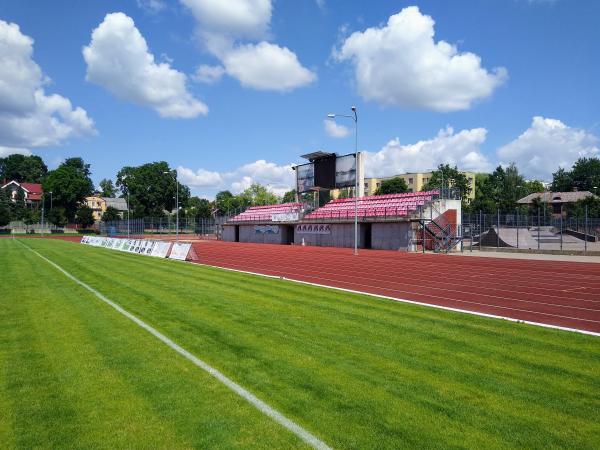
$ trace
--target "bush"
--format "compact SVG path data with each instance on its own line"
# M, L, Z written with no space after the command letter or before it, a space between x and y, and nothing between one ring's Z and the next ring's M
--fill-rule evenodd
M109 206L103 214L101 220L104 222L108 222L112 221L121 220L121 218L119 212L116 208L112 207Z
M89 206L83 205L78 208L76 212L75 219L76 223L80 225L84 228L86 228L94 224L95 221L93 215L93 211Z
M54 225L58 227L64 227L67 223L67 219L65 213L65 208L55 207L49 212L48 217L48 221Z

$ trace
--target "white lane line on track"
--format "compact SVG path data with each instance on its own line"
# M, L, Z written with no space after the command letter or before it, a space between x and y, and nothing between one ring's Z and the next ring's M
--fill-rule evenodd
M190 264L194 264L209 267L217 268L234 272L243 273L263 277L275 279L280 279L297 283L363 295L404 303L414 304L417 305L478 316L482 317L505 320L518 323L522 323L546 328L572 332L600 337L600 333L591 331L531 321L519 319L503 316L444 306L432 304L401 298L388 296L322 284L304 281L275 275L271 275L238 269L196 262L180 261ZM492 305L483 304L487 307ZM524 310L516 310L520 311L531 312ZM586 320L584 319L574 319L577 320ZM456 302L461 300L452 300ZM503 308L507 310L512 308ZM564 316L555 316L559 318Z
M579 321L600 323L600 321L556 314L513 307L503 306L498 304L494 304L454 298L445 296L440 294L428 294L409 290L390 287L374 286L370 284L360 283L353 281L340 281L346 284L349 284L363 288L374 288L391 292L398 292L403 294L416 295L468 304L490 307L492 308L516 311ZM596 313L600 310L566 305L542 302L505 297L488 294L482 294L476 293L481 297L487 297L507 301L533 304L547 306L588 311ZM299 274L304 277L317 280L323 280L326 282L340 282L339 280L315 275ZM432 289L463 294L471 295L471 292L444 288L432 288ZM282 269L277 270L284 277L295 272L287 272ZM320 272L324 275L339 276L339 273L327 272ZM369 281L384 281L371 278ZM292 275L289 279L295 279ZM290 270L287 266L285 270ZM267 270L276 270L271 268Z
M149 325L103 295L92 287L81 281L58 265L19 240L16 241L61 272L67 277L93 294L102 301L107 304L120 313L157 338L169 347L215 378L248 402L253 406L264 414L271 418L290 431L306 443L316 449L330 449L329 446L308 431L285 416L281 413L264 402L218 370L201 360Z
M557 303L545 302L541 300L529 300L507 296L490 294L483 292L476 292L477 295L490 298L504 300L526 303L537 304L548 306L558 306L571 309L578 309L596 312L600 312L600 300L580 299L574 299L575 301L595 304L599 304L598 308L588 308L580 306L567 305L563 303ZM442 286L428 286L429 289L433 289L437 291L444 291L455 292L470 295L474 292L461 290L468 286L463 284L451 283ZM235 261L243 265L248 263L257 264L261 264L264 259L258 258L248 258L236 257ZM322 275L341 276L340 272L335 272L327 271L328 266L315 264L310 267L316 269L325 268L325 270L319 270ZM401 284L404 286L414 286L418 288L423 288L422 284L411 283L405 279L393 279L392 284ZM373 282L389 283L388 280L392 276L385 275L371 276L368 279ZM510 294L516 294L533 295L531 292L493 288L491 289ZM569 297L562 297L554 295L537 293L533 294L539 297L546 297L563 301L569 300ZM301 265L295 266L292 264L285 265L286 270L294 271L305 267ZM419 294L419 292L408 291L405 289L397 289L387 288L391 290L397 290L409 294ZM275 260L270 260L276 262L280 261L287 262L285 258L279 258ZM460 286L454 288L444 286ZM482 286L477 289L486 289ZM423 280L424 283L430 280ZM232 261L232 257L227 260Z

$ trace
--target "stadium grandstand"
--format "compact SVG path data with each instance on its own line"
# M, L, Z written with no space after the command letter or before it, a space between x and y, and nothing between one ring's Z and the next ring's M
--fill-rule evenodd
M442 198L439 191L434 191L373 196L331 200L318 209L307 204L297 203L250 207L240 214L233 216L224 224L222 237L224 241L237 242L306 245L336 247L353 247L355 215L358 222L358 248L365 248L413 251L431 250L443 252L460 250L461 240L456 231L460 228L461 203L459 198Z

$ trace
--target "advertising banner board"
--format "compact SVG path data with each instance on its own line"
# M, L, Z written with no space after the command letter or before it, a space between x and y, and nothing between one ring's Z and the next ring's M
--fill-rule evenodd
M171 246L171 243L169 242L160 241L156 241L154 246L151 251L150 255L154 257L166 258Z
M299 213L297 212L292 212L288 213L284 213L272 214L270 219L274 222L278 222L295 221L299 220Z
M256 234L279 234L279 225L255 225L254 228Z
M303 234L331 234L331 228L329 224L298 224L295 229L296 233Z
M99 246L110 249L153 256L155 257L166 258L171 247L171 243L163 241L110 238L97 236L83 236L80 242L86 245ZM172 259L181 259L185 260L191 248L191 244L176 244L177 248L172 254Z
M179 243L175 242L177 243L173 243L169 257L170 259L174 259L181 260L185 261L189 252L191 248L191 243Z

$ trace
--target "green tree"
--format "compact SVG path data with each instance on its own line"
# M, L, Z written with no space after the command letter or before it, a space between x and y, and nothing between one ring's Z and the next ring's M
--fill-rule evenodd
M568 192L572 190L573 185L573 181L571 177L571 173L563 168L558 168L557 172L553 173L553 179L551 189L554 192Z
M5 226L9 224L11 220L10 216L10 212L8 208L5 204L0 203L0 227Z
M375 195L382 195L400 193L405 193L409 191L408 185L404 179L400 177L396 177L382 181L380 187L376 190Z
M4 158L0 158L0 181L5 180L14 180L21 182L40 183L42 179L48 171L46 166L41 157L33 155L32 156L28 156L17 154L13 154Z
M465 175L459 172L457 167L452 167L448 164L440 164L437 169L438 170L433 171L428 183L426 183L422 190L427 191L437 189L444 189L453 188L458 189L463 200L463 204L468 204L468 195L470 194L471 190L468 179Z
M212 215L213 204L209 200L201 198L194 196L189 199L185 208L185 217L204 218L210 218Z
M477 188L475 194L475 199L467 206L466 211L482 211L485 213L495 213L499 210L506 213L514 211L518 209L526 213L528 207L517 203L518 200L534 192L543 192L544 188L541 182L537 181L526 181L519 171L515 164L511 163L506 169L499 165L492 174L476 174L476 181Z
M125 166L118 172L116 185L122 190L123 194L130 193L130 202L134 217L142 217L146 216L159 217L164 216L164 211L173 211L175 207L177 186L179 187L179 205L185 205L190 197L190 191L188 187L179 183L175 185L175 171L171 170L166 162L161 161L146 164L135 167Z
M68 223L67 218L64 207L55 207L48 213L48 222L49 222L58 227L64 227Z
M224 215L232 213L240 209L241 208L249 206L251 204L249 199L245 197L239 196L235 196L229 191L221 191L216 194L215 201L215 206L219 214Z
M269 191L268 188L257 183L253 183L250 187L243 191L240 195L241 198L246 200L249 204L255 206L270 205L278 203L278 199L276 195Z
M69 221L74 220L77 209L87 196L91 195L94 189L93 183L90 177L89 165L85 164L81 158L69 158L55 170L49 172L42 184L45 192L53 191L53 206L63 208L64 213Z
M567 216L571 217L584 218L586 213L586 206L588 218L596 218L600 217L600 198L596 197L589 197L578 201L574 203L565 205Z
M11 220L10 201L6 191L0 188L0 226L5 226L9 224Z
M77 171L81 176L86 177L91 177L90 164L85 163L81 157L72 157L67 159L60 165L66 167L70 167Z
M580 191L589 191L597 195L600 195L600 158L592 157L594 158L579 158L574 164L570 173L571 181L572 179L573 188L576 188Z
M26 226L26 230L30 225L32 225L39 223L40 223L41 219L40 214L39 212L31 209L27 209L23 215L22 219Z
M108 179L102 179L99 184L101 192L101 196L104 197L116 198L116 188L114 185L112 180Z
M118 210L115 208L109 205L102 215L101 220L104 222L109 222L114 221L121 220L121 217Z
M23 220L27 212L27 207L25 201L24 191L22 189L18 189L14 201L10 200L9 205L10 210L11 220Z
M282 199L282 203L291 203L296 201L296 189L285 192L285 193Z
M75 222L83 228L87 228L94 224L95 221L93 215L93 210L85 205L81 205L76 212L75 218Z

